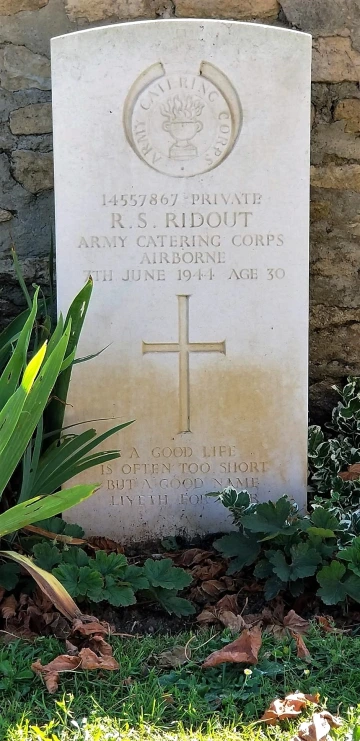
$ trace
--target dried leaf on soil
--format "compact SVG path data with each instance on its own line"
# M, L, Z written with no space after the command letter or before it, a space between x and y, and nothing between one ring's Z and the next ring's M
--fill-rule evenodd
M212 551L207 551L197 548L193 548L185 551L180 554L173 554L173 558L176 560L177 565L186 568L199 564L206 559L215 555Z
M78 619L73 622L72 633L77 632L85 636L89 636L95 634L103 634L108 635L112 632L109 624L104 622L100 622L94 619L88 623L84 622L80 619Z
M243 629L247 627L245 621L241 615L236 615L229 611L223 610L225 611L220 611L219 616L219 620L223 626L230 629L233 634L240 633Z
M176 668L188 662L191 657L191 651L190 647L182 646L175 646L173 649L165 651L159 654L158 660L161 667L169 667Z
M2 616L6 621L10 619L15 616L18 604L13 593L3 600L0 607L0 611Z
M192 578L196 580L203 581L214 579L225 572L226 568L225 564L214 561L206 560L205 562L194 567L191 571Z
M222 597L216 604L216 608L219 610L229 611L235 614L239 614L238 599L237 594L230 594L232 595L227 594Z
M197 617L197 622L198 622L203 625L207 625L216 623L218 620L216 606L211 607L213 608L204 609Z
M315 618L318 622L320 626L325 632L338 633L344 633L348 632L348 631L344 629L336 628L332 622L329 622L333 619L326 616L315 616Z
M308 703L312 703L317 704L319 699L319 695L309 695L298 692L287 695L284 699L276 698L262 716L261 720L271 725L275 725L278 721L298 716Z
M226 588L223 582L219 580L212 579L212 580L205 581L201 584L201 588L204 593L210 597L218 597L218 595L225 591Z
M347 471L342 472L338 473L338 475L342 480L347 481L358 480L360 477L360 463L356 463L349 466L348 467Z
M297 650L297 657L307 661L311 661L311 655L301 635L295 632L291 631L291 636L295 639Z
M305 634L308 630L310 625L309 621L306 620L299 616L294 610L290 610L284 618L283 621L284 626L293 632L297 633L301 635Z
M89 641L89 647L93 650L98 652L100 656L112 656L112 648L109 643L107 643L101 635L93 635Z
M322 711L318 713L314 713L311 720L303 722L300 726L296 737L291 741L324 741L328 736L329 731L333 727L337 728L341 726L341 720L338 718L333 716L327 711Z
M87 541L90 546L95 550L103 550L109 553L114 552L118 554L123 554L124 550L123 546L119 543L109 538L98 536L90 536Z
M258 660L258 655L262 642L261 631L259 627L255 626L252 630L246 629L242 632L241 636L231 643L219 650L214 652L207 658L203 664L203 668L210 668L223 663L239 663L256 664Z

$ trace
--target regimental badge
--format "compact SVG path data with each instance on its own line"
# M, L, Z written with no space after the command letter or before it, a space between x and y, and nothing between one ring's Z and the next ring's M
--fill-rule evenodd
M187 73L175 73L167 74L163 65L159 62L151 66L140 75L132 86L125 101L124 112L124 126L127 139L135 153L149 166L162 173L175 177L190 177L210 170L218 166L230 153L238 137L242 122L242 111L238 94L229 80L221 71L209 63L203 61L197 74Z

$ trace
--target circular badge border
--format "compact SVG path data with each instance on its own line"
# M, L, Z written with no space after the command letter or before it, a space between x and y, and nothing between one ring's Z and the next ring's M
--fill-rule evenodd
M230 154L239 136L242 127L243 119L242 107L237 92L225 74L209 62L204 61L200 63L199 76L209 80L221 93L225 99L231 114L232 133L227 146L221 158L210 166L205 168L194 174L178 174L166 173L154 166L142 157L136 145L132 132L132 118L135 105L139 97L146 87L167 74L164 65L159 61L148 68L135 80L126 97L123 112L123 125L127 141L139 159L152 169L161 174L178 178L195 177L218 167Z

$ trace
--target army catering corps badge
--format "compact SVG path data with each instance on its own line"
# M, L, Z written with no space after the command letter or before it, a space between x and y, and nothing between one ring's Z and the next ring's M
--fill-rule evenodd
M128 142L140 159L159 172L175 177L188 177L200 174L217 167L230 153L237 139L242 124L242 113L241 106L237 93L228 79L222 72L210 63L202 62L198 74L182 73L167 74L161 62L151 66L140 75L131 88L126 99L124 109L124 128Z

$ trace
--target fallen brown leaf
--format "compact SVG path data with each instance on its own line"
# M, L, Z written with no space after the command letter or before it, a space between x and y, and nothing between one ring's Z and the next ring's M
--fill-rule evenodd
M197 622L204 625L212 624L218 622L216 606L212 608L204 609L197 617Z
M1 602L0 610L1 614L6 621L10 619L16 615L16 612L18 605L17 601L12 593Z
M283 621L284 626L288 628L291 631L297 633L301 635L305 634L308 630L310 625L309 621L308 621L297 615L294 610L290 610L284 618Z
M308 703L312 703L317 704L319 699L319 695L310 695L297 692L292 694L287 695L284 699L276 698L262 716L261 720L271 725L275 725L280 720L289 718L293 718L300 714L301 712Z
M342 472L338 473L338 475L342 480L346 481L350 481L360 479L360 463L354 463L356 464L349 465L347 471Z
M69 656L77 656L79 652L78 648L72 643L67 639L65 641L65 646Z
M229 611L235 614L235 615L239 614L238 599L237 594L225 594L216 604L216 608L219 610Z
M174 558L175 558L177 564L183 567L188 568L195 565L199 564L206 559L215 555L212 551L207 551L197 548L192 548L188 549L180 554L175 554Z
M311 661L311 655L301 635L291 630L291 635L295 640L297 648L297 657L307 661Z
M83 648L79 653L79 657L81 660L81 668L85 670L101 669L108 670L115 670L119 669L119 665L112 655L98 656L89 648Z
M72 629L72 633L78 632L82 635L87 636L94 634L104 634L108 635L112 632L110 627L108 623L98 621L94 619L89 622L84 622L80 619L76 619L73 623Z
M303 722L300 726L297 733L297 739L301 739L301 741L322 741L327 738L329 732L332 726L338 728L341 724L341 720L333 716L327 711L322 711L318 713L314 713L311 720Z
M245 621L241 615L235 615L232 611L222 610L219 613L219 620L223 626L229 628L233 634L240 633L247 625Z
M98 652L102 657L107 656L112 656L112 647L104 639L102 635L98 635L94 634L89 641L89 647L93 650Z
M96 536L92 536L87 539L87 543L95 550L103 550L107 552L107 553L114 552L118 554L123 554L124 550L123 546L117 542L111 539L106 537Z
M219 580L211 579L213 580L204 581L201 585L201 590L207 595L211 597L217 597L220 593L225 591L225 586L223 582Z
M196 566L191 570L191 574L193 579L201 581L211 580L214 579L225 572L227 566L223 563L220 563L213 561L206 560L205 562Z
M318 622L322 629L326 632L338 633L342 634L347 632L351 629L344 629L336 628L332 621L332 618L330 618L326 616L318 616L318 615L314 617Z
M48 664L43 666L39 660L35 661L31 666L31 669L38 675L43 677L47 688L50 693L53 694L57 691L59 682L59 672L74 672L81 666L81 660L79 656L60 655Z
M162 667L171 667L175 668L180 666L188 662L191 657L191 651L190 647L182 646L175 646L173 649L161 652L158 657L159 665Z
M247 629L243 630L241 636L231 643L219 650L214 652L207 658L203 664L203 668L208 668L216 666L223 663L241 663L256 664L258 660L258 655L262 640L260 627L256 626L251 630Z

